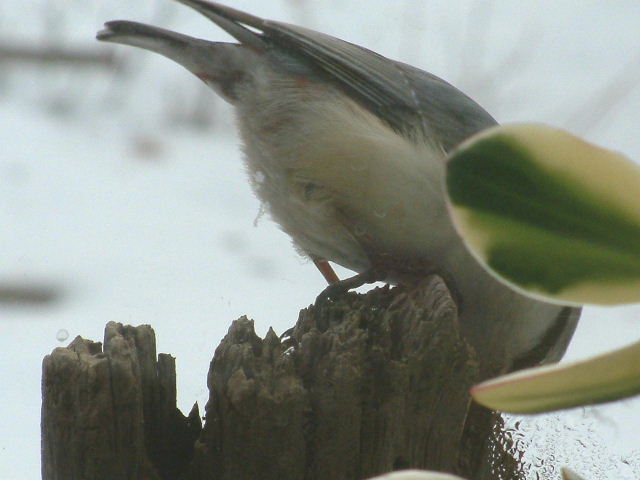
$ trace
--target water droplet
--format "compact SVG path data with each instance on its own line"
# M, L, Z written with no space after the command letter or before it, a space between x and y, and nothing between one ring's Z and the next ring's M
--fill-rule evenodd
M56 339L61 342L62 342L68 339L69 337L69 332L65 329L60 329L56 334Z

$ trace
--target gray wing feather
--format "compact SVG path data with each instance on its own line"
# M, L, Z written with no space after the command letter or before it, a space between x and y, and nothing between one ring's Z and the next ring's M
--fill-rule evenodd
M391 60L364 48L315 31L284 23L267 20L221 5L203 0L177 0L206 16L241 42L260 48L265 48L276 57L289 57L304 64L316 74L335 85L370 110L399 133L411 138L425 137L436 141L447 151L471 135L497 123L479 104L445 81L431 74L405 64ZM247 26L260 31L256 33Z

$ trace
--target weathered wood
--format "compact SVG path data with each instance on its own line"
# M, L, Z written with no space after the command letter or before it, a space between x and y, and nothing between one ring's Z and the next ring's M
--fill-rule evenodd
M216 351L209 375L210 398L206 408L206 423L198 444L189 479L312 479L322 480L361 479L399 468L414 467L461 473L470 478L478 478L470 468L477 466L467 456L487 458L492 423L481 422L485 440L472 446L463 438L470 401L467 390L478 378L478 368L474 353L460 335L455 306L443 282L437 277L431 277L411 290L381 288L365 295L349 294L334 303L303 310L289 339L281 342L272 330L262 340L254 333L252 321L242 318L235 322Z
M175 360L168 355L161 355L156 359L154 332L149 326L132 327L110 322L105 329L104 352L101 343L77 338L66 348L57 348L43 360L42 405L42 477L48 480L75 480L174 479L191 459L193 444L201 428L197 406L186 419L176 408L175 375Z
M175 371L167 358L155 364L155 345L150 327L126 327L109 323L105 337L105 352L100 354L100 345L77 338L67 349L57 349L44 360L43 399L43 479L79 478L217 480L358 480L399 468L426 468L454 472L475 480L493 479L488 457L500 459L500 445L491 439L497 417L477 406L471 409L468 389L480 376L475 354L461 336L455 306L444 283L434 275L410 289L384 287L362 295L351 293L333 301L303 309L289 337L282 340L271 329L263 340L255 334L252 321L244 317L234 322L215 353L208 376L210 396L206 408L206 424L193 445L198 432L197 411L185 419L175 408ZM503 478L517 478L517 462L512 462Z

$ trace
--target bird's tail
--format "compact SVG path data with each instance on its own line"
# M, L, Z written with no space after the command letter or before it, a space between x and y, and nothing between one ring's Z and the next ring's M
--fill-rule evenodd
M131 21L112 21L106 23L104 29L98 32L96 38L101 41L123 44L141 48L160 54L172 60L186 68L215 89L224 98L233 104L236 99L236 91L240 82L247 80L259 59L259 53L254 49L245 47L245 45L206 41L161 28Z

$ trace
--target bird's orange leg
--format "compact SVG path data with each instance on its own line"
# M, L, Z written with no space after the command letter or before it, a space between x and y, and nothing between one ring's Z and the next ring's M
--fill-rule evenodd
M339 282L340 280L339 278L328 261L315 259L314 258L313 262L325 279L330 285Z

